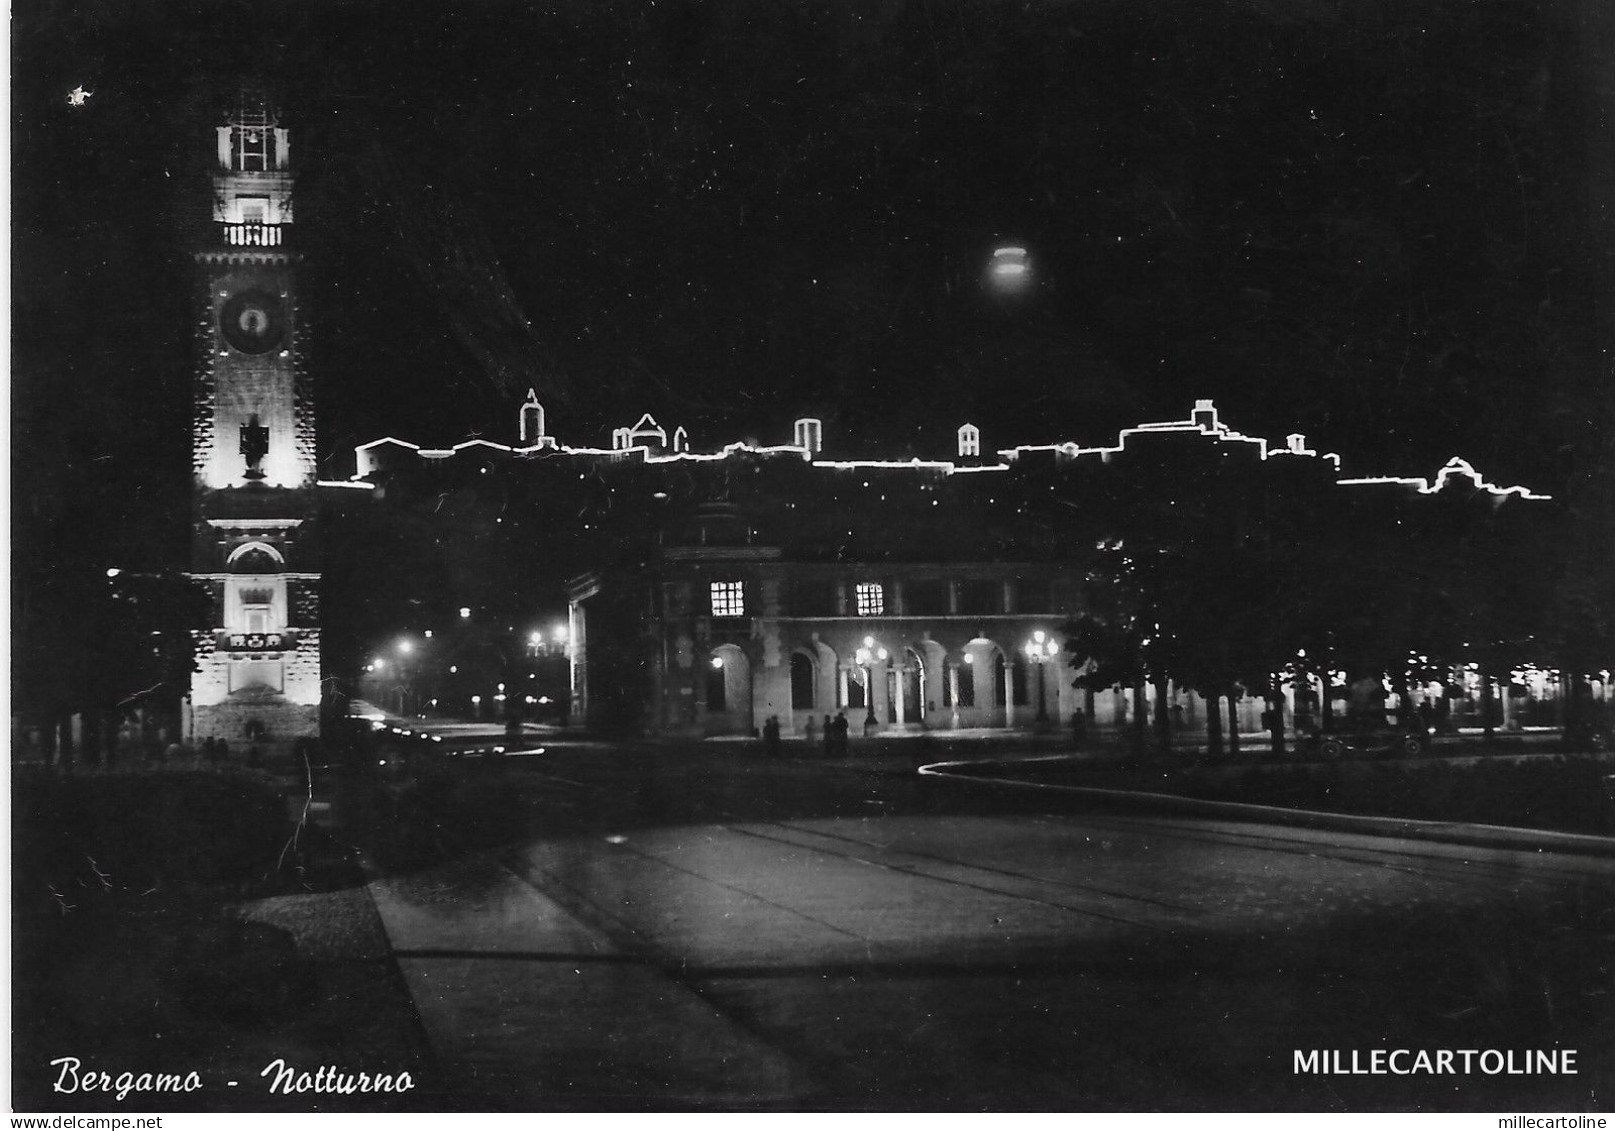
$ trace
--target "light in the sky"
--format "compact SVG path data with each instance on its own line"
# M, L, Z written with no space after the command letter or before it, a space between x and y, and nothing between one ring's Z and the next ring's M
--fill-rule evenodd
M997 247L993 252L987 269L989 283L999 292L1014 292L1025 288L1031 280L1031 269L1026 248L1014 244Z

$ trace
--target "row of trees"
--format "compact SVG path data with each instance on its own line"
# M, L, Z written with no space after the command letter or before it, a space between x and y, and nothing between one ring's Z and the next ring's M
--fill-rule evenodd
M18 626L14 640L15 741L24 757L34 754L94 764L148 752L177 738L180 700L187 693L195 660L194 632L213 623L207 590L177 570L142 572L77 567L42 573L33 586L18 585L12 611ZM135 735L122 734L132 724Z
M1101 491L1111 536L1100 542L1090 561L1087 612L1068 627L1068 651L1077 687L1129 687L1141 701L1149 688L1164 706L1169 682L1200 693L1209 704L1208 744L1214 757L1223 751L1222 701L1253 694L1267 701L1275 751L1284 747L1280 701L1285 683L1345 671L1349 680L1384 676L1403 694L1411 681L1443 680L1453 668L1472 665L1482 679L1482 716L1490 733L1492 684L1523 664L1562 669L1567 678L1567 730L1585 728L1586 676L1611 664L1611 579L1599 562L1609 525L1583 512L1584 496L1550 504L1495 495L1457 477L1436 495L1420 495L1403 487L1307 490L1244 467L1224 466L1188 478L1113 476ZM1135 712L1134 742L1140 753L1145 743L1143 712ZM1167 747L1166 710L1156 711L1159 739ZM1319 705L1323 728L1332 724L1327 693Z

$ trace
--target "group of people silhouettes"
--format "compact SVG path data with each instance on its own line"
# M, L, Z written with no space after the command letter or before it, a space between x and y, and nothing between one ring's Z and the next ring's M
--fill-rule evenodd
M846 757L849 752L849 722L844 712L838 712L834 718L828 715L824 715L822 740L824 754L828 757Z
M836 716L824 715L822 726L811 716L807 719L804 730L806 752L810 752L816 744L822 744L822 752L825 757L847 756L849 752L849 722L844 712L838 712ZM781 752L782 725L777 715L771 715L761 728L765 753L770 757L777 757Z

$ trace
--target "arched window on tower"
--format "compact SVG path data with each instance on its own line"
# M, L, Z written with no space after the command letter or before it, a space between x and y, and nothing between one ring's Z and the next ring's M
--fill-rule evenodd
M226 565L233 573L250 574L265 574L282 572L285 568L285 558L278 550L266 543L258 541L250 541L234 548L226 557Z

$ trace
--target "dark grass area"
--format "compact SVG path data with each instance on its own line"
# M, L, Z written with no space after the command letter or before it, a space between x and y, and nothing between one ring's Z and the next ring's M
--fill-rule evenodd
M1592 757L1539 755L1515 758L1430 759L1412 763L1367 760L1332 763L1293 763L1285 765L1138 767L1059 761L985 765L966 772L1054 784L1165 793L1186 797L1358 815L1485 824L1597 835L1615 835L1615 764Z
M16 773L13 788L13 1108L26 1111L432 1110L445 1106L414 1007L397 974L353 851L314 826L294 827L279 783L265 775L231 769L172 767L70 776ZM272 1097L259 1073L275 1059L309 1072L329 1063L347 1071L410 1072L417 1088L401 1095ZM198 1073L202 1089L183 1095L130 1095L121 1102L103 1093L59 1093L57 1057L75 1057L86 1071Z

